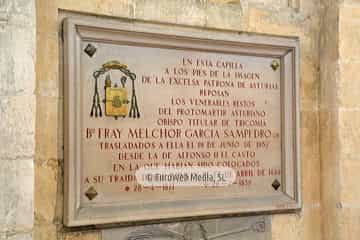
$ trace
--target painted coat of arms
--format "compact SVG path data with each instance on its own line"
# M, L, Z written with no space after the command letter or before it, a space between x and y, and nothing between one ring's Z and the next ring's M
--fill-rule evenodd
M113 60L103 64L101 68L95 71L94 71L93 75L95 82L94 92L92 100L92 105L90 115L92 117L102 117L103 115L100 98L99 91L99 85L100 77L107 74L105 79L104 88L104 95L105 97L102 102L105 106L105 116L117 118L121 117L125 118L128 114L128 117L133 118L140 118L140 114L137 101L135 86L136 74L132 72L128 69L127 65L123 64L116 60ZM111 70L117 70L121 72L123 76L121 77L119 82L112 81L110 73ZM129 102L128 95L128 89L126 85L129 80L131 81L131 98Z

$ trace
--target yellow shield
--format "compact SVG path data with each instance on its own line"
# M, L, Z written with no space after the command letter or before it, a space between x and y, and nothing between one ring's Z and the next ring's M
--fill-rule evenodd
M124 117L126 116L128 111L128 107L127 90L126 88L120 88L109 87L105 88L105 114L108 116L120 117Z

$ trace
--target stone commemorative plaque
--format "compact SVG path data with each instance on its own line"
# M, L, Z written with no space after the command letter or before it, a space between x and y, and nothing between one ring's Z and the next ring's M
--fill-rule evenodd
M64 27L65 176L65 225L70 226L93 225L218 216L240 214L292 211L301 208L300 186L298 76L298 39L191 28L150 23L85 18L81 19L65 19Z
M193 221L188 221L163 224L155 224L139 226L134 226L122 228L108 229L102 229L101 240L118 240L141 239L162 239L173 240L177 239L198 240L219 240L217 239L226 240L242 239L251 240L271 240L271 216L250 216L246 217L225 218Z

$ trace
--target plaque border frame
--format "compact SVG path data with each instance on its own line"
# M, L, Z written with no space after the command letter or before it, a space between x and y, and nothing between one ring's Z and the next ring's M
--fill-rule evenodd
M287 37L214 29L198 28L194 27L136 20L114 19L108 19L91 16L72 17L63 19L64 56L63 61L64 99L64 224L68 227L76 227L90 225L105 225L137 223L150 223L156 221L172 221L184 219L192 219L211 218L223 216L238 216L264 213L269 214L300 211L302 206L301 183L300 135L299 64L300 54L298 37ZM195 44L197 50L226 53L237 53L242 55L274 57L280 59L281 71L281 119L282 169L281 190L270 196L247 200L234 198L215 200L210 203L202 203L194 201L184 206L175 206L175 202L153 204L149 206L138 205L137 211L110 205L98 206L80 206L80 158L81 134L76 130L80 128L80 120L79 101L79 86L80 72L77 68L80 63L80 55L82 50L80 46L82 40L115 43L127 43L166 47L186 49L194 49Z

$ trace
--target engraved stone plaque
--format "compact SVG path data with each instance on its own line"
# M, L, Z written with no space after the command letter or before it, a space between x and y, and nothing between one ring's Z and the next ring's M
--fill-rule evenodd
M65 19L64 24L65 179L65 225L74 226L137 222L267 212L293 211L301 207L299 163L299 139L298 70L299 48L297 39L181 27L142 22L131 22L90 18L80 19Z
M133 240L137 239L162 240L173 240L177 239L196 240L236 240L240 239L253 240L271 240L271 216L255 216L253 217L244 217L230 218L195 221L180 222L176 223L151 225L132 227L113 229L108 229L102 230L102 240Z

